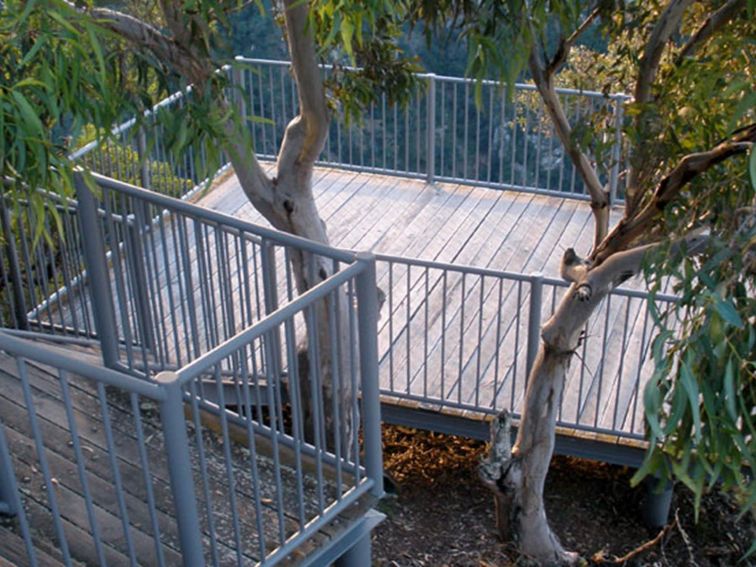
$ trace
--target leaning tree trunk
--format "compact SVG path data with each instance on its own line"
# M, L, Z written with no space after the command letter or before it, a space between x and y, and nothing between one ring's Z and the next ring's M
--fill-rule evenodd
M577 559L577 555L564 550L556 536L549 527L544 506L543 489L554 447L556 418L561 402L566 375L579 343L581 330L600 299L584 302L579 301L574 284L567 293L554 316L544 327L542 344L530 374L522 415L515 443L512 447L509 431L511 416L504 411L493 424L492 436L495 440L489 457L481 467L481 475L485 484L494 491L497 515L497 525L503 540L515 542L521 552L542 564L571 564Z
M320 218L314 198L312 183L315 163L325 145L329 124L329 113L312 33L307 24L308 4L294 0L286 2L284 14L294 76L298 88L299 113L287 126L277 159L276 176L270 180L262 171L254 155L249 155L247 147L241 143L237 125L230 120L227 125L228 152L241 186L250 201L276 229L322 244L329 244L325 222ZM352 406L352 384L347 372L350 339L348 332L349 297L341 292L316 303L310 316L305 317L308 339L307 345L300 345L298 388L305 425L307 439L312 442L317 436L314 416L321 411L326 443L331 450L338 442L344 450L351 446L357 427L345 414ZM291 247L288 251L295 283L300 294L328 278L334 272L332 259ZM331 320L334 308L341 325L334 330ZM320 375L320 392L314 390L314 375ZM336 412L340 412L337 435Z
M513 447L509 438L510 416L505 412L492 424L494 442L488 457L481 465L480 473L485 484L495 493L498 526L503 539L516 542L522 553L545 565L575 563L577 555L565 550L549 527L544 506L543 490L555 442L556 417L560 406L567 372L583 337L582 332L586 323L601 301L617 286L638 271L643 257L650 247L643 246L625 252L617 253L601 265L581 273L565 294L551 319L543 326L541 347L530 374L523 409L516 440ZM575 253L570 249L562 263Z

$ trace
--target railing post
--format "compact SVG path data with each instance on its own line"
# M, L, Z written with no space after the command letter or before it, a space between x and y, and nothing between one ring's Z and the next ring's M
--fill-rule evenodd
M380 397L378 367L377 322L378 311L375 266L375 256L370 253L358 253L355 259L366 267L356 278L357 310L359 341L359 352L362 394L362 407L364 423L364 436L365 464L367 474L375 483L370 493L379 498L383 496L383 474Z
M85 183L81 173L75 173L75 185L78 203L77 211L80 225L81 234L86 236L82 240L84 261L87 273L96 332L101 346L103 361L106 367L112 368L117 365L119 358L119 352L116 319L108 272L104 241L98 216L97 204L94 197Z
M436 74L428 74L429 85L427 99L427 184L434 184L435 174L435 124L436 120L435 116L436 110Z
M3 426L0 422L0 515L9 516L14 516L18 514L18 503L19 499L17 482L13 471L10 453L5 436Z
M237 101L237 108L243 123L246 124L245 116L246 114L246 102L245 97L246 93L243 69L233 65L232 70L232 86L235 91L235 96L233 96ZM240 55L235 58L238 66L241 59L243 59Z
M16 327L22 330L28 330L29 326L25 299L18 252L16 248L15 237L12 230L10 215L6 205L6 200L4 196L0 195L0 221L2 225L2 231L9 267L9 276L13 298L13 310Z
M611 206L616 203L619 180L622 138L622 128L624 112L624 97L619 96L614 98L615 103L614 114L615 140L612 149L612 167L610 172L609 189L609 201Z
M189 452L189 443L186 428L182 390L175 372L160 372L154 380L163 387L166 397L160 404L160 409L171 490L174 502L181 549L184 566L204 566L202 540L192 467ZM208 471L201 471L203 475Z
M528 325L526 363L526 376L529 376L536 358L540 344L542 299L543 289L543 274L539 273L535 273L530 276L531 289L529 306Z
M140 339L145 347L152 352L156 352L156 348L149 297L150 293L145 265L144 248L142 242L142 229L145 225L145 215L134 214L127 217L124 231L128 240L127 255L127 261L133 286L136 316ZM137 204L138 209L144 209Z
M140 181L142 188L151 189L151 176L149 164L149 156L147 148L146 135L143 127L140 127L137 135L137 147L140 166Z
M278 309L278 290L276 266L275 248L273 242L263 238L261 246L261 262L265 310L266 315L272 313ZM282 361L282 351L280 329L276 330L265 335L272 338L271 344L274 360L273 368L281 368L280 361Z

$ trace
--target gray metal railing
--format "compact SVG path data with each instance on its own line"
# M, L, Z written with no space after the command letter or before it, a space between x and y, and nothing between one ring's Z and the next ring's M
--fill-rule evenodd
M403 108L389 104L385 94L349 122L336 112L320 163L348 169L497 188L587 199L585 188L555 133L533 84L515 84L511 96L503 83L427 74L417 74L419 88ZM137 130L135 119L119 125L105 143L91 142L71 155L93 170L107 176L179 198L193 191L218 172L210 171L207 158L209 140L195 141L178 154L166 146L166 131L161 115L183 107L192 90L175 94L153 107ZM229 77L229 98L239 104L243 115L250 118L249 127L254 149L262 159L275 160L287 124L298 114L298 95L288 62L237 57L234 64L220 70ZM567 118L576 125L592 120L605 135L586 150L589 155L595 150L599 176L611 194L612 202L623 199L624 187L620 172L624 169L621 132L625 95L557 88ZM228 167L227 159L221 157L221 171ZM323 66L327 78L333 67Z
M288 259L294 249L304 253L311 265L325 263L335 272L354 260L354 253L336 250L307 240L275 231L120 182L97 176L101 195L88 209L80 208L82 229L93 237L88 244L100 247L90 253L92 265L103 264L104 256L111 255L107 268L96 281L91 279L93 303L108 311L109 322L100 326L109 333L99 339L125 355L124 361L130 369L149 361L153 369L175 369L198 357L276 309L280 297L290 300L298 294ZM86 187L79 186L80 204L92 197Z
M377 285L387 293L378 332L381 385L384 395L415 401L427 407L442 407L477 414L495 414L505 408L517 415L524 397L528 375L540 345L542 324L553 314L559 299L568 286L565 282L536 273L530 275L462 265L378 254ZM586 326L576 362L571 369L558 419L561 427L642 440L644 433L641 396L643 387L654 368L648 357L655 327L648 309L649 296L646 292L630 289L617 289L606 299ZM659 294L655 298L658 307L677 300L672 296Z
M82 302L86 298L81 283L85 277L82 250L83 237L78 227L77 201L50 194L44 194L43 215L26 200L11 201L0 196L0 246L2 250L0 261L0 326L30 331L51 331L68 335L91 336L94 332L91 310L85 309L78 312L68 321L61 317L62 308L70 302ZM45 234L35 237L35 229L41 224L44 228Z
M357 261L175 372L161 371L152 382L90 364L0 332L0 349L16 360L18 377L5 378L5 395L21 391L14 414L4 413L0 429L0 513L17 516L16 528L30 564L36 564L40 553L49 553L51 541L66 566L78 561L105 564L115 557L134 564L173 565L179 556L184 565L277 564L299 550L342 513L365 500L365 512L382 494L382 466L375 338L376 309L374 258L362 255ZM310 317L321 302L329 304L328 331L334 338L342 327L354 338L330 370L314 364L298 369L303 343L311 360L336 359L341 343L321 344L306 336L300 319ZM327 373L335 390L349 394L327 406L322 393ZM36 489L22 488L28 470L34 471ZM26 436L35 449L28 454L18 450ZM311 385L307 395L301 387L300 371ZM53 373L40 378L37 368L40 363ZM355 429L349 438L339 435L339 427ZM282 350L275 350L273 335L280 335ZM66 416L64 422L52 422L58 411ZM340 297L356 297L356 302L336 300ZM226 389L237 397L224 399Z
M214 348L277 307L280 301L297 298L289 260L292 247L301 247L331 262L335 273L351 262L354 253L318 246L117 181L98 177L103 193L88 209L76 212L86 234L99 235L99 251L90 252L92 262L107 266L96 284L88 272L62 280L61 291L32 312L36 328L62 329L95 337L93 305L113 306L102 327L111 357L131 369L174 370ZM540 324L549 314L563 282L531 276L421 260L379 256L379 285L389 293L379 336L383 394L479 413L519 407L528 370L537 349ZM388 108L384 100L368 109L362 121L334 120L322 163L366 171L584 197L583 190L545 119L532 85L518 85L511 100L494 81L481 84L481 105L472 104L474 84L468 80L422 75L429 87L416 94L406 109ZM634 437L642 435L642 421L636 416L638 392L647 374L646 357L652 332L642 294L618 289L595 321L604 328L588 331L578 375L573 367L575 400L566 395L561 417L564 425ZM285 126L296 112L297 98L288 63L239 58L231 73L236 88L233 95L246 113L260 118L249 123L256 150L261 157L274 158ZM593 115L614 126L622 122L622 97L564 90L559 91L570 117ZM620 135L608 127L611 158L602 174L619 195ZM78 223L72 222L71 255L77 266L85 264ZM124 138L161 149L162 130L157 126L143 136ZM604 355L616 341L622 344L619 368ZM155 114L181 103L183 95L175 95L154 108ZM94 143L77 154L79 158L97 154L99 146ZM202 156L191 151L183 160L189 167ZM136 124L130 120L115 133L124 136ZM165 163L177 159L166 152L156 159ZM9 283L11 269L0 274ZM631 352L638 362L625 361ZM550 159L557 165L540 167Z
M587 198L583 184L556 135L533 85L516 84L511 98L504 84L493 81L482 81L476 86L475 80L418 73L420 88L403 108L389 105L385 95L365 109L361 116L348 122L338 114L334 118L320 163L355 170L468 184L569 197ZM288 62L238 57L235 79L243 94L245 111L257 119L250 127L255 150L263 158L275 159L286 125L297 113L297 93ZM601 180L607 185L613 200L621 199L625 191L618 172L623 169L620 132L624 95L607 96L599 92L557 89L568 119L575 124L591 120L602 126L605 132L601 153L596 159ZM479 104L474 103L476 88L479 92ZM331 66L323 66L327 77L331 71Z

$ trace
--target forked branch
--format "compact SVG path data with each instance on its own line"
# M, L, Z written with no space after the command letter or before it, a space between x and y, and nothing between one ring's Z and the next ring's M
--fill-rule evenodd
M530 53L529 64L532 75L547 112L553 123L557 134L583 181L590 197L595 224L593 248L595 248L604 238L608 232L609 218L609 195L602 185L595 169L586 155L580 149L572 138L572 129L558 95L553 80L554 67L546 64L543 49L535 44Z
M733 156L747 152L756 141L756 123L739 129L730 139L720 143L711 150L687 155L656 185L648 202L631 217L623 219L594 251L590 259L593 265L599 265L615 253L635 245L639 239L651 229L653 224L661 213L680 193L691 181L703 173Z
M566 60L572 47L579 38L590 26L599 15L600 11L598 7L591 9L589 14L570 36L561 38L557 49L547 66L547 73L553 75Z

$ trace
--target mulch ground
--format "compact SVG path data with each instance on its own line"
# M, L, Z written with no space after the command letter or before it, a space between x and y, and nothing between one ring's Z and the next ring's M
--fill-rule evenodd
M649 531L641 520L640 505L644 496L643 488L630 488L631 469L565 457L554 457L547 482L546 495L547 510L552 527L566 547L581 553L585 565L623 564L637 566L751 566L756 564L742 558L756 536L756 527L752 513L738 518L739 508L730 497L715 492L704 498L698 523L694 521L692 496L682 487L676 487L669 524L658 539L659 530ZM395 567L434 566L466 566L485 567L529 564L511 546L499 541L496 534L491 493L481 485L477 475L477 462L485 450L485 444L463 438L387 425L384 430L384 455L386 472L396 481L397 493L381 502L380 509L388 517L373 534L374 565ZM616 560L656 538L645 551L624 562Z

